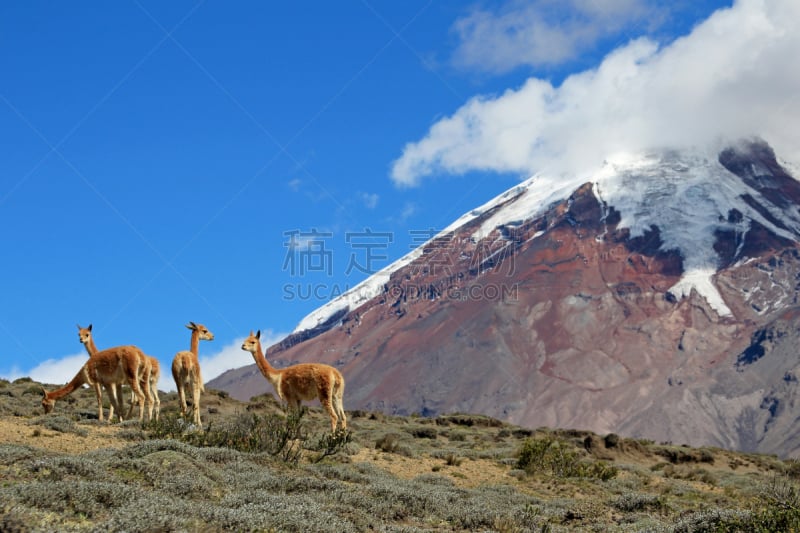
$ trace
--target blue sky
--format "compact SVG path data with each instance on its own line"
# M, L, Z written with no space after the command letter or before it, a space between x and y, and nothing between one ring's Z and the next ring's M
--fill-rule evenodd
M86 359L74 325L92 323L98 348L134 343L163 363L162 389L174 389L167 369L175 352L189 347L188 320L205 324L217 339L200 347L205 379L252 361L238 346L251 329L262 329L272 341L291 331L306 314L401 256L435 230L534 173L595 145L588 137L566 142L575 131L589 131L606 119L585 104L615 108L593 84L630 75L630 87L658 77L673 62L681 76L696 79L686 58L734 47L756 48L729 29L760 18L774 24L794 9L790 2L746 0L707 21L711 13L732 3L677 1L667 8L647 0L492 2L431 1L155 2L142 0L107 3L7 2L0 4L0 240L3 251L0 267L0 377L28 376L50 383L67 383ZM789 147L794 139L779 128L779 114L759 109L768 119L752 133L768 134ZM797 43L765 46L757 64ZM707 92L739 87L736 77L721 85L716 77ZM776 101L797 89L795 78L785 80L785 91L768 96ZM730 105L741 105L753 88L749 87L734 96ZM753 23L753 40L775 28ZM797 105L789 101L781 112L793 114ZM741 79L762 79L745 70ZM654 143L672 139L645 136Z

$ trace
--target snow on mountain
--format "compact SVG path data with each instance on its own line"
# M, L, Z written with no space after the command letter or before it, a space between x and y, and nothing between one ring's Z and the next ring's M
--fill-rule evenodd
M743 239L750 227L750 220L755 221L782 237L794 241L800 236L800 212L790 206L781 208L764 198L761 192L721 164L716 150L689 149L655 151L643 154L618 153L608 159L596 170L583 175L559 176L537 174L456 220L438 234L443 236L499 206L503 205L471 234L473 242L485 239L502 226L514 227L542 214L556 203L565 200L583 183L592 182L596 198L607 210L613 207L621 216L618 228L629 228L631 239L640 236L655 226L661 241L660 250L678 250L683 260L684 274L669 292L679 299L689 296L694 289L721 317L732 314L712 280L721 264L714 245L718 231L732 231ZM319 326L344 309L352 309L378 295L393 273L422 255L422 245L345 293L306 316L298 325L295 333ZM751 162L749 172L753 176L770 176L770 169Z

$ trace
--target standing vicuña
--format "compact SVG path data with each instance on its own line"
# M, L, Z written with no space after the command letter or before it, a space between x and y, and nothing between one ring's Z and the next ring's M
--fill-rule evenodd
M251 353L259 369L264 376L273 386L281 400L285 401L291 409L299 410L301 406L301 401L319 398L322 405L329 415L331 420L332 431L336 432L337 420L341 421L342 430L346 429L346 418L343 406L343 398L345 383L344 379L339 370L326 364L314 363L302 363L282 369L274 369L264 356L261 348L260 330L255 334L251 331L249 336L242 345L242 349Z
M191 351L181 351L176 354L172 364L172 372L178 392L181 406L181 414L185 417L187 412L186 393L186 387L190 388L192 392L193 416L194 424L201 428L200 411L200 394L204 391L204 387L198 358L199 348L199 340L214 340L214 335L205 326L191 322L186 327L192 331L190 347Z
M145 398L140 386L144 365L144 355L136 346L121 346L97 352L93 354L71 381L63 387L49 393L42 387L44 395L42 403L45 413L49 413L54 409L56 400L68 395L84 384L88 384L94 387L98 403L98 419L103 421L102 388L108 390L112 407L116 406L118 416L122 419L122 403L121 396L118 392L122 384L128 384L134 392L139 404L139 419L143 420Z
M148 410L150 419L159 420L160 412L160 399L158 393L158 383L160 379L160 363L157 358L145 354L146 361L149 365L149 384L150 396L154 402L148 406Z
M145 398L147 406L148 419L152 420L154 416L158 421L160 410L160 400L158 394L157 386L160 376L160 363L156 358L143 354L144 358L143 363L144 365L141 377L140 387L145 394ZM92 324L85 328L77 325L80 341L85 347L90 357L99 351L96 346L93 340L92 329ZM109 391L109 396L118 398L119 406L122 407L124 400L121 389L116 391L116 385L109 385L115 389L113 392ZM125 418L130 418L136 399L136 394L132 390L131 402L131 406ZM111 402L109 412L109 421L113 418L115 404Z

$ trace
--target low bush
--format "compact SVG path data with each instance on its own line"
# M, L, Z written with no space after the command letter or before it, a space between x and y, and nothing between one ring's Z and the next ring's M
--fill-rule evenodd
M452 424L469 427L501 427L505 424L501 421L487 416L480 415L460 414L452 414L448 415L442 415L436 418L435 423L438 425L447 425Z
M625 493L613 500L610 504L615 508L624 512L629 512L659 510L664 507L663 499L660 496L646 493Z
M150 421L144 428L151 439L175 439L193 446L204 447L222 447L250 453L265 453L289 463L297 463L302 455L303 445L309 436L301 420L304 411L290 411L286 417L277 414L263 415L252 413L241 414L222 423L210 424L205 431L198 430L176 415L162 417L159 421Z
M714 455L707 449L694 449L679 447L662 447L656 448L655 453L666 458L671 464L694 463L703 463L714 464Z
M408 430L415 438L419 438L436 439L438 435L436 428L432 427L419 427Z
M409 457L413 456L413 452L407 446L402 443L402 435L393 432L385 434L376 441L375 448L384 452L402 455Z
M319 462L326 457L334 455L339 452L344 450L351 441L352 433L346 430L339 430L335 432L323 434L318 440L308 448L318 454L311 461L315 463Z
M607 480L614 478L618 474L618 469L602 461L583 461L576 450L567 443L552 437L534 439L526 439L518 453L517 468L524 470L529 474L540 473L548 473L558 477L586 477Z
M707 470L702 468L688 468L684 466L675 466L671 464L666 464L663 469L663 475L668 478L702 482L711 485L717 485L717 480L716 476Z
M89 432L85 429L79 427L73 420L61 415L49 415L37 419L30 423L34 425L40 425L50 430L62 433L70 433L82 436L86 436Z
M616 448L619 443L620 439L618 435L613 433L608 433L604 438L604 444L606 448Z

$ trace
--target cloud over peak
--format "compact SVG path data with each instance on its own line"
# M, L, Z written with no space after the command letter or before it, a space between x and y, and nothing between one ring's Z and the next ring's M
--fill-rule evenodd
M660 18L659 12L664 11L646 0L551 0L523 1L515 0L496 10L475 9L455 22L453 30L458 36L460 44L454 53L453 60L456 66L496 73L506 72L520 65L539 66L555 65L572 60L593 47L601 40L618 36L633 26L655 25Z
M392 178L397 185L414 186L425 176L440 173L458 174L473 170L530 174L541 171L558 172L581 172L599 165L609 153L706 144L726 139L758 135L770 142L780 155L794 161L800 160L800 134L794 126L800 114L800 70L793 67L792 58L800 56L800 35L793 27L800 18L800 3L795 0L739 0L732 8L719 10L684 37L662 47L648 38L635 39L609 53L596 68L568 76L557 88L545 80L530 78L520 87L492 97L475 96L452 115L435 123L421 140L407 144L392 168Z

